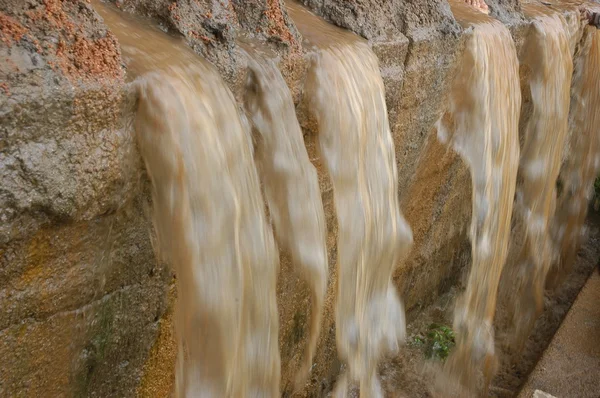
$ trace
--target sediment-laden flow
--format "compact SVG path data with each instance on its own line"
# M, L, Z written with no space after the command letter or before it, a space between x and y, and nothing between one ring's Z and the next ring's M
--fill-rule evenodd
M560 173L557 206L551 229L556 259L555 265L551 272L551 284L556 284L571 268L576 257L578 248L585 234L584 224L588 208L588 203L592 196L594 181L600 169L600 85L599 81L600 71L600 31L592 27L586 27L581 41L574 57L574 69L571 88L571 97L569 119L570 148L569 155Z
M311 289L312 301L310 329L303 365L297 375L297 387L301 387L304 383L311 367L321 326L323 306L326 292L328 267L327 262L325 218L316 170L309 160L301 129L297 119L291 94L280 72L272 62L262 59L260 63L251 62L246 86L245 107L258 134L256 159L277 240L281 247L291 254L294 265Z
M556 183L560 169L568 128L570 86L573 67L569 45L569 34L566 22L560 13L543 14L525 4L524 11L534 17L522 52L521 67L527 70L527 85L529 89L531 111L521 133L523 144L521 151L514 216L524 231L524 242L513 242L516 258L515 263L508 266L502 284L502 295L509 303L515 341L520 347L528 334L535 320L543 308L544 285L552 260L553 251L550 233L550 226L556 208Z
M153 219L160 253L174 268L177 281L177 293L175 331L178 351L176 369L176 397L214 397L279 396L280 360L278 348L278 321L276 301L276 275L279 264L276 246L265 213L249 129L240 116L233 96L217 72L178 39L165 34L145 21L119 12L95 0L94 5L121 43L130 76L138 78L134 83L138 98L135 128L140 150L152 183Z
M488 382L494 371L495 365L493 324L499 280L507 256L519 155L518 125L521 101L516 50L510 34L502 24L478 12L469 10L462 2L451 2L452 9L459 22L473 28L467 40L463 61L455 79L447 111L438 123L438 136L442 142L448 142L459 153L470 169L472 181L472 217L470 231L470 238L472 245L472 264L464 294L456 303L454 321L457 343L453 353L446 363L446 370L458 378L463 385L471 387L477 373L481 368Z
M392 273L401 255L406 254L412 243L412 231L400 212L397 189L397 174L394 147L388 123L383 84L376 57L365 43L358 41L352 43L331 44L320 49L311 68L307 84L309 107L318 124L320 150L333 183L335 205L338 223L338 251L336 321L336 336L338 355L347 365L347 370L338 381L334 394L341 397L347 394L349 382L359 381L361 396L373 397L383 396L376 372L377 365L384 353L396 350L405 333L403 306L391 281Z
M266 219L257 171L254 165L252 143L248 128L240 119L233 96L214 69L202 65L198 59L197 65L184 68L167 68L162 72L145 75L136 83L139 93L139 104L135 125L142 155L152 182L154 221L160 247L176 271L178 298L176 305L176 330L178 349L176 376L176 397L274 397L279 395L280 359L278 349L278 322L275 291L278 256L274 240Z

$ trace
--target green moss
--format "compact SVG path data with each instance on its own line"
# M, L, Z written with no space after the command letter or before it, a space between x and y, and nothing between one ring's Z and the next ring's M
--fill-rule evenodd
M293 320L293 326L291 336L292 340L292 344L298 344L301 340L304 334L304 327L306 323L306 317L304 313L299 311L295 313Z
M453 330L445 325L431 324L428 329L427 333L424 335L418 335L413 338L411 345L422 349L427 357L431 359L435 359L443 361L448 357L455 344L455 339Z
M80 397L88 396L88 388L95 374L102 365L107 354L113 332L113 325L115 314L112 301L106 301L100 307L95 321L91 327L92 336L83 353L84 360L75 377L76 391L75 396Z

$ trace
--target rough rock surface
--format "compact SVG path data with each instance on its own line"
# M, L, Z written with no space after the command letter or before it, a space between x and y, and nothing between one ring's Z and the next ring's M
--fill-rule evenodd
M21 84L58 84L66 79L72 82L81 80L86 81L102 79L121 79L123 74L118 45L112 33L108 31L92 8L87 2L74 0L69 1L55 0L35 0L18 2L3 0L0 3L0 33L2 41L2 81L10 83L12 79Z
M406 33L410 30L421 28L428 25L436 25L439 30L447 32L458 32L458 28L450 11L448 4L441 0L413 1L406 1L394 0L390 1L374 0L370 1L360 0L301 0L303 4L323 17L338 26L348 29L369 40L386 40Z
M124 74L118 43L89 4L78 0L37 0L19 1L1 0L0 6L0 152L0 305L3 309L0 315L0 396L131 396L140 380L142 365L155 338L157 322L164 309L165 285L171 275L155 259L150 238L150 225L143 209L146 198L139 159L123 118Z
M246 66L246 59L240 50L238 39L246 38L259 40L261 44L269 48L287 60L286 69L292 68L291 63L299 63L298 58L301 51L299 34L290 20L282 4L282 0L234 0L226 2L206 0L111 0L120 8L128 12L150 17L162 24L170 33L183 35L190 47L210 61L217 67L225 79L235 91L242 83Z
M115 114L121 103L123 80L120 52L117 42L88 4L80 1L40 1L0 3L0 15L22 28L17 35L4 40L0 48L0 78L6 90L0 98L0 112L2 116L0 157L2 186L0 190L0 243L5 243L35 229L38 224L51 220L70 221L90 218L117 208L131 180L127 173L132 160L126 153L128 149ZM11 25L2 25L3 38L8 37L5 31Z
M512 25L523 21L523 16L521 8L521 4L520 0L487 0L486 3L488 4L490 11L490 15L496 18L506 24Z
M234 41L237 18L230 2L225 5L221 2L184 0L175 1L167 0L115 0L116 5L126 11L150 17L160 22L167 30L185 37L189 46L215 64L229 80L234 79L240 68L239 61L239 53L237 55Z

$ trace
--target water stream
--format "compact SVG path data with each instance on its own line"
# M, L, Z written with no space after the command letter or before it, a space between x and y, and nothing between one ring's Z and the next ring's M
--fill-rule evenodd
M138 83L140 96L136 122L136 129L143 157L153 184L154 222L161 247L174 267L177 275L178 298L176 310L176 332L178 336L178 354L176 374L176 396L276 396L279 392L280 365L278 347L278 321L275 291L278 256L272 233L267 223L259 182L252 155L252 145L248 129L239 118L233 96L215 71L200 64L183 69L172 68L166 73L145 75Z
M312 300L310 331L303 364L297 375L296 383L298 389L303 386L312 364L320 330L327 284L328 265L327 260L325 218L316 171L309 159L300 126L297 119L291 94L281 74L273 62L263 59L259 62L251 62L246 86L245 103L247 111L258 133L256 159L277 240L283 249L291 253L293 263L298 267L299 272L310 288Z
M554 248L555 264L550 274L550 285L555 285L570 269L576 257L579 246L586 234L584 223L588 209L588 202L592 198L594 181L600 169L600 134L598 127L600 120L600 85L597 80L600 75L600 31L591 27L586 27L574 58L574 70L572 79L570 109L568 121L571 139L569 155L560 173L559 182L559 192L555 216L552 221L551 232Z
M307 91L310 95L311 110L318 122L320 150L334 186L334 199L339 227L338 240L338 291L336 309L336 335L338 354L347 364L347 371L339 378L334 395L347 396L349 383L359 382L361 395L372 397L383 396L377 376L377 366L384 354L396 351L405 334L405 327L403 306L391 281L391 276L401 256L406 254L412 243L412 232L399 210L397 187L397 175L394 148L388 123L383 85L376 57L365 43L357 42L351 45L332 45L320 52L316 58L307 83Z
M453 14L463 26L472 28L458 73L455 79L447 112L438 123L438 136L441 141L449 144L459 153L470 169L472 181L472 216L470 234L472 249L472 264L464 294L457 302L455 311L454 328L457 338L456 346L446 364L446 370L460 381L462 385L471 388L475 384L477 372L483 370L486 386L496 367L493 324L499 280L507 256L519 155L518 125L521 101L519 82L517 54L511 35L504 25L458 1L451 1Z
M529 115L521 129L522 146L514 211L514 219L524 231L524 240L514 240L512 249L515 253L514 264L510 264L503 278L502 293L510 308L507 312L512 315L512 336L517 346L522 346L536 319L543 309L544 284L552 262L553 250L550 234L550 225L555 212L556 200L556 183L562 162L568 127L568 116L571 78L573 70L567 22L561 14L553 12L543 6L539 7L529 4L523 4L524 12L533 19L521 55L521 68L525 69L527 93L530 99Z
M243 103L257 140L253 144L251 127L218 72L176 38L94 0L94 6L120 42L137 97L135 130L152 187L154 224L161 254L173 265L177 278L176 334L177 338L176 397L279 396L280 371L276 279L279 263L277 245L290 254L295 267L310 288L312 301L309 336L296 382L301 389L311 368L321 327L328 275L325 216L316 172L308 157L290 91L273 61L258 57L250 59ZM521 60L531 96L531 115L523 125L519 149L520 86L519 63L513 39L505 26L459 0L449 2L456 19L469 31L464 56L453 85L447 110L437 124L437 137L458 152L470 170L472 183L472 263L464 295L457 301L454 320L457 344L444 369L469 390L474 391L481 370L486 388L496 368L493 327L500 277L509 254L512 214L523 225L524 241L513 247L515 262L506 274L506 294L513 308L516 338L524 338L543 305L544 284L551 269L555 279L568 270L582 237L591 186L600 168L600 84L600 32L588 27L572 61L575 24L535 6L523 5L533 22ZM390 278L412 245L412 230L400 212L396 160L378 59L364 40L324 22L291 1L287 7L313 56L303 96L317 125L320 153L333 186L338 229L337 250L336 342L339 356L345 366L333 394L344 398L355 383L364 397L384 396L376 371L383 357L397 351L405 336L404 306ZM571 154L563 165L565 145L569 144ZM556 198L557 178L561 189Z
M150 24L95 2L95 6L121 42L123 55L133 76L138 98L135 126L140 150L152 183L153 220L161 254L174 268L177 280L176 326L177 354L175 395L179 397L279 396L280 360L278 342L278 320L276 298L276 276L279 264L278 254L272 232L266 218L249 126L239 111L233 96L216 70L186 47L180 39L168 36Z

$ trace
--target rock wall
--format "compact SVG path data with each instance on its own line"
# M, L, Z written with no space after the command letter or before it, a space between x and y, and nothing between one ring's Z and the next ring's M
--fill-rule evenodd
M167 305L167 292L172 276L167 266L158 261L152 245L148 185L129 122L132 111L126 78L127 69L117 42L93 8L85 0L31 0L27 2L0 0L0 178L0 308L7 309L0 314L0 395L132 396L165 396L173 377L168 371L174 358ZM399 267L394 279L411 315L459 282L461 272L470 261L467 233L471 208L470 175L463 162L436 139L434 124L442 114L466 36L444 0L414 1L302 0L305 5L330 22L366 38L380 60L397 159L402 210L413 229L415 243L410 257ZM327 220L330 278L324 325L307 395L318 396L330 389L341 367L336 358L333 312L333 287L336 263L336 227L331 186L317 155L314 130L302 111L300 102L308 55L301 37L282 0L233 0L225 3L206 0L111 0L123 11L149 16L171 33L184 36L189 46L216 65L237 96L245 77L246 62L241 50L245 42L257 43L275 56L296 100L309 154L318 170ZM309 301L308 289L297 277L286 253L282 253L278 289L283 395L290 395L306 338ZM517 1L491 0L491 13L510 26L518 46L522 45L528 25Z
M123 117L124 99L124 72L118 43L91 6L83 1L34 0L26 2L0 1L0 79L2 86L0 97L0 283L0 354L3 359L0 369L0 396L114 396L135 389L139 381L142 365L156 337L157 323L165 308L164 287L171 275L156 261L151 242L149 221L143 209L149 196L140 182L141 163Z

